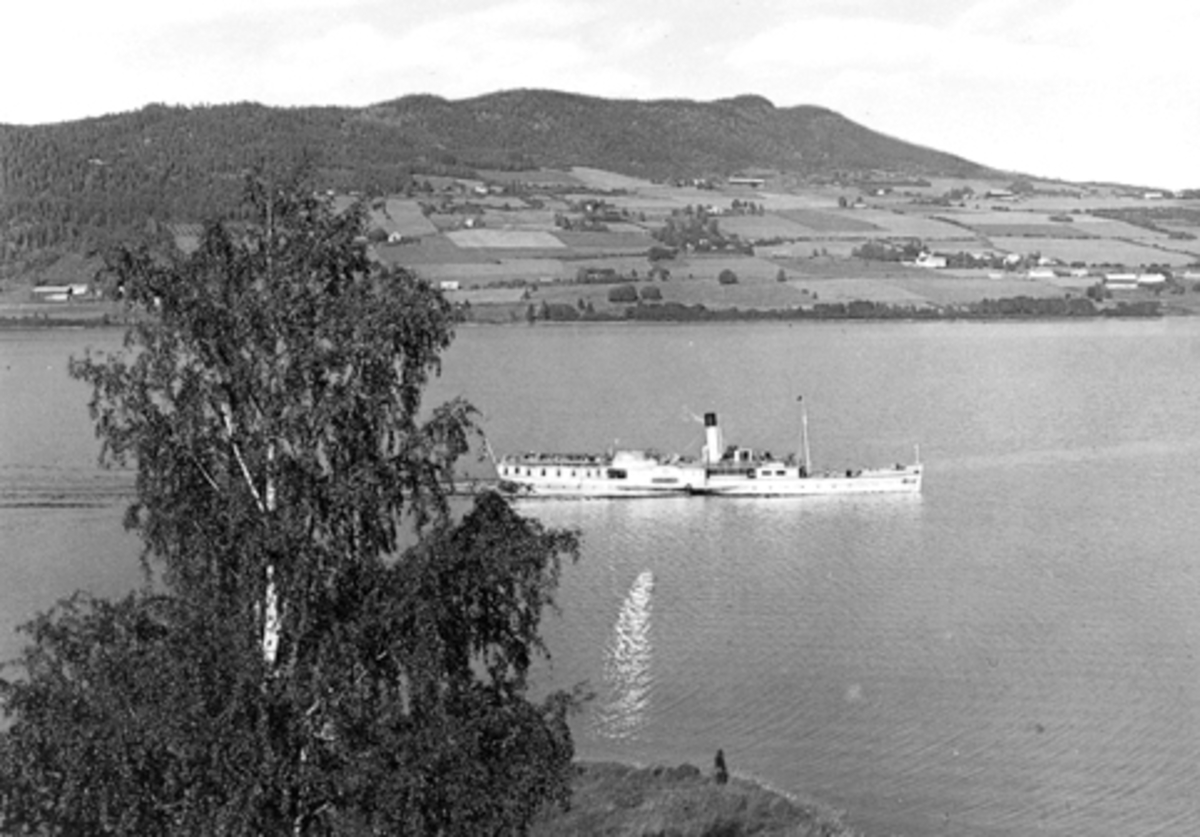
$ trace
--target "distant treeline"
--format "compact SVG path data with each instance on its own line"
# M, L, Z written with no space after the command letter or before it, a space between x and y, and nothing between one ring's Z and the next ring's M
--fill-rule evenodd
M460 176L474 172L449 155L436 160L405 146L392 130L367 120L349 118L353 112L336 108L283 109L246 104L195 108L152 106L136 112L52 125L28 127L0 126L0 261L54 247L84 250L160 231L168 223L225 217L238 200L246 172L257 166L278 167L282 173L306 165L319 188L367 194L401 193L413 184L413 171Z
M629 320L658 322L836 320L922 320L1080 318L1101 317L1161 317L1161 307L1157 301L1121 303L1114 307L1099 307L1087 298L1036 298L1019 296L937 308L905 306L858 300L845 303L817 303L810 307L766 310L729 308L711 309L699 304L690 305L674 302L634 305L611 311L581 311L569 305L530 306L526 319L554 321L618 321Z

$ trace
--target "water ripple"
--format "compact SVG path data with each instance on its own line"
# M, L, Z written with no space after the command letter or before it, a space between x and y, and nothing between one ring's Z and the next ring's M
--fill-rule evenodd
M134 478L131 472L117 469L41 466L0 463L0 508L40 508L44 507L87 508L110 506L134 494Z

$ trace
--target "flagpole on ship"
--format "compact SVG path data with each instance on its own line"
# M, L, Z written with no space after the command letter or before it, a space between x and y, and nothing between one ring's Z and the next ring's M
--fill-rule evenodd
M797 400L800 404L801 410L801 438L802 452L804 460L805 474L807 476L811 474L811 461L809 445L808 428L808 423L806 409L802 396L798 396Z

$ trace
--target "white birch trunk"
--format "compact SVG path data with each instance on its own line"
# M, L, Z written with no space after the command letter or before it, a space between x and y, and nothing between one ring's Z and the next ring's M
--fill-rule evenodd
M269 668L273 668L276 661L280 639L282 620L275 583L273 565L267 565L266 570L266 587L264 599L264 616L262 646L265 660ZM266 514L274 513L276 506L276 490L273 477L273 466L275 455L275 447L273 443L268 449L267 480L264 502Z

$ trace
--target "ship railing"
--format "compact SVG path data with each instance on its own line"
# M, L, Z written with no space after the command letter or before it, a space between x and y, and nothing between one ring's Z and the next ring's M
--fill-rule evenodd
M595 466L604 464L608 461L607 457L595 454L566 454L530 452L519 454L511 454L501 457L498 461L508 464L538 464L555 463L589 465Z

